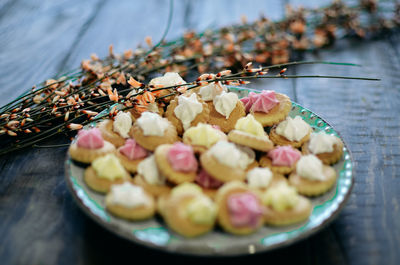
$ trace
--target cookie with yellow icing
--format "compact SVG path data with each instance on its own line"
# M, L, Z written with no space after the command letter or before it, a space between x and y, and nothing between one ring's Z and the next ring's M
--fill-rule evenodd
M191 127L184 132L182 139L185 144L191 145L196 153L202 153L208 149L216 143L221 140L227 140L227 136L220 130L214 127L209 124L200 123L195 126Z

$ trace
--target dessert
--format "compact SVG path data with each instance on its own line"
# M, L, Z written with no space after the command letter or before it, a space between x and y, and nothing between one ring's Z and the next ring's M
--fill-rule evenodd
M149 112L143 112L141 116L137 119L130 132L130 136L135 139L138 144L147 149L151 151L155 151L156 147L162 144L172 144L178 140L176 129L168 120L155 113Z
M290 145L296 148L301 146L305 142L309 140L310 134L312 130L310 126L299 116L297 116L294 118L288 117L277 125L273 126L270 132L269 136L272 142L273 142L277 145Z
M273 188L266 190L261 196L262 203L265 208L263 213L264 223L268 225L280 226L294 224L306 220L310 215L312 211L312 206L310 201L306 198L298 194L295 188L288 185L287 182L281 182Z
M154 216L156 208L154 198L143 190L140 186L136 186L129 182L122 182L124 183L112 185L110 190L107 194L105 198L106 208L109 212L118 217L134 221L148 219Z
M103 140L101 133L98 128L92 128L90 129L84 129L79 131L77 137L76 141L72 142L68 150L69 154L73 160L83 163L90 163L97 158L106 155L106 154L115 152L115 146L108 142Z
M310 141L303 144L302 149L303 154L313 154L317 156L323 163L328 164L333 164L337 162L341 157L343 153L343 142L337 137L331 134L327 134L322 131L317 133L311 133L310 137Z
M162 175L166 176L167 180L175 184L180 184L184 182L191 182L195 180L198 167L198 163L194 155L193 149L188 145L186 145L180 142L176 142L175 144L171 145L164 145L158 146L154 153L156 162L159 169Z
M183 141L184 143L192 146L193 150L197 153L202 153L208 149L216 143L221 140L227 140L227 136L220 130L208 124L200 123L195 126L190 128L184 132L183 137Z
M255 118L258 121L265 127L274 125L284 120L289 113L292 105L289 97L283 94L277 93L271 90L264 90L259 93L250 92L248 96L241 99L245 106L247 113L251 113Z
M126 181L131 179L130 174L127 172L118 159L114 154L108 154L106 155L95 159L88 168L84 171L84 180L87 185L93 190L101 193L105 193L109 191L110 187L114 184L118 184Z
M130 114L125 112L119 111L114 120L107 119L102 121L98 125L99 130L100 130L102 135L105 140L110 142L117 147L124 145L126 138L130 138L128 134L132 126L132 119Z
M215 199L218 206L218 213L217 217L218 223L224 230L230 233L240 235L245 235L250 234L258 230L263 224L263 211L261 201L256 192L252 192L243 182L233 181L223 185L218 191Z
M296 188L299 193L303 195L310 196L317 196L323 194L333 187L336 181L336 171L331 167L322 163L316 156L312 155L305 155L298 161L296 166L296 170L290 174L289 179L289 183Z
M209 113L210 111L208 106L197 94L193 93L189 95L187 94L181 95L170 101L166 111L165 116L176 128L179 135L182 135L185 130L189 129L189 127L194 126L201 122L206 123L209 119Z
M210 197L210 198L215 199L216 192L218 191L218 187L219 189L224 183L214 178L210 175L203 169L201 169L196 176L195 181L195 183L199 185L202 188L204 193Z
M209 124L218 125L223 132L227 133L233 129L235 125L237 120L245 115L245 109L243 103L241 102L236 94L232 92L227 92L229 93L223 91L222 93L216 96L213 100L213 104L210 110Z
M185 183L175 187L168 196L166 196L161 204L163 209L162 214L165 221L172 230L186 237L195 237L206 233L213 229L215 223L217 212L217 208L214 202L209 197L202 193L201 188L192 183Z
M149 155L149 152L138 144L134 139L127 139L124 145L118 148L116 154L123 166L131 173L136 173L138 164L146 157Z
M260 164L262 167L266 167L270 168L273 172L281 174L288 174L292 172L295 168L296 163L300 159L301 155L300 151L288 145L289 146L277 146L273 149L269 151L266 155L263 155L260 159Z
M249 114L245 117L238 119L235 125L234 130L231 130L228 135L228 139L232 142L245 146L250 147L256 150L266 152L273 148L273 143L269 139L268 134L264 130L263 126L256 120L252 114Z
M266 190L271 187L272 187L278 183L283 182L287 182L286 178L283 175L279 174L275 174L268 168L255 167L247 172L246 177L248 187L253 190L257 191L262 191Z

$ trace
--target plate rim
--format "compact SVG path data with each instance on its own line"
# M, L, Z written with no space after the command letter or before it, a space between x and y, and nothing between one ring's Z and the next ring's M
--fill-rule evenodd
M315 115L328 126L333 129L343 142L345 148L348 153L352 166L351 171L351 178L348 187L348 191L344 195L342 200L329 216L323 220L320 224L313 227L295 236L273 244L268 245L264 245L254 253L247 251L231 253L226 251L210 253L190 252L179 251L179 249L168 248L167 245L160 245L138 238L133 232L129 233L110 223L107 223L102 220L100 216L94 214L76 193L73 187L74 183L72 184L70 163L73 163L67 151L64 162L64 178L67 184L68 189L79 208L89 217L102 227L114 234L130 242L152 250L158 250L168 254L183 255L197 257L232 257L245 256L253 254L260 254L280 248L289 246L295 243L303 240L323 229L336 219L347 203L353 190L355 178L355 168L356 164L351 151L339 131L335 130L325 119L318 114L301 105L296 102L292 101L294 103L298 106ZM242 87L228 86L230 88L252 92L262 92L259 90Z

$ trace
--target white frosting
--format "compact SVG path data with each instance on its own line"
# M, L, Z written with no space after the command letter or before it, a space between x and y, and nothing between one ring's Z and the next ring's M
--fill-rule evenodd
M325 177L323 173L323 165L321 161L314 155L305 155L307 156L302 156L298 161L296 166L296 170L297 174L304 178L311 180L317 180L321 181L325 180Z
M252 188L267 188L270 183L273 175L270 169L266 168L256 167L247 172L247 178L248 186Z
M201 97L204 101L212 101L217 95L221 94L222 91L227 92L227 90L226 86L220 84L220 82L215 82L210 84L209 84L200 88L199 93Z
M178 73L174 72L168 72L164 74L164 76L154 78L150 81L149 85L159 85L163 87L165 87L177 85L186 83L186 82Z
M227 166L234 168L238 167L244 170L252 162L251 156L237 148L235 144L225 141L218 141L215 145L211 147L208 151L213 156L221 163ZM254 157L253 160L254 162Z
M236 162L239 164L240 168L245 169L252 163L255 161L256 154L255 154L254 150L249 147L243 146L236 144L235 143L236 148L238 148L241 153L241 157L239 161Z
M275 210L281 212L296 206L299 200L299 197L295 188L289 185L285 182L281 182L273 188L267 190L262 196L262 201L264 205L272 207Z
M213 101L214 106L217 112L224 116L228 119L232 111L234 110L239 99L236 93L230 92L223 92L219 95L215 96L214 100Z
M338 142L338 138L337 137L333 135L327 134L322 131L318 133L312 133L310 137L310 141L308 147L310 151L314 154L318 154L328 152L332 152L334 149L334 145Z
M113 131L117 133L124 138L129 138L129 136L128 134L132 126L132 119L129 113L127 113L120 111L116 116L113 123Z
M182 95L178 97L178 104L176 108L175 107L174 112L177 118L180 119L183 125L184 130L187 130L190 126L191 122L194 120L197 115L203 111L203 105L199 102L195 93L194 93L189 96L189 97Z
M164 185L165 183L165 179L160 173L157 166L154 155L151 155L142 161L138 164L138 168L137 170L139 175L143 176L144 180L149 184L154 185Z
M292 141L299 141L308 134L310 130L310 126L299 116L294 117L296 118L287 117L286 120L282 121L276 128L276 133L283 136L289 140Z
M169 122L158 114L150 112L143 112L140 117L136 122L142 130L143 131L143 135L148 136L162 136L164 135L164 131L168 128L169 124Z
M156 113L160 113L159 108L156 102L152 102L154 103L149 103L147 106L147 110L150 112Z
M111 190L106 199L108 203L112 204L116 204L127 207L132 208L150 204L151 200L141 187L134 185L129 182L124 182L123 184L113 185L111 188Z

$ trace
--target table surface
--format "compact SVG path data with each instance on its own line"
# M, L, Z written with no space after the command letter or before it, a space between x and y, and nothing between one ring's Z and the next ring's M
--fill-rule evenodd
M399 81L400 63L400 37L398 33L381 39L361 42L356 40L341 40L334 47L305 55L305 60L322 60L357 63L363 67L347 67L312 65L293 68L296 74L343 75L377 77L383 79L379 82L319 79L298 79L254 82L249 86L254 88L275 89L287 94L295 101L326 119L342 136L352 152L355 162L355 184L348 203L336 220L321 231L307 239L285 248L253 256L217 260L232 263L254 262L310 264L400 264L400 194L400 85ZM136 47L149 34L155 41L161 37L168 17L168 1L94 0L62 0L58 1L2 0L0 4L0 105L4 104L32 85L60 73L76 68L82 59L88 58L93 52L101 56L106 55L109 44L113 44L116 52ZM138 246L109 233L91 220L78 207L66 187L63 164L67 148L32 148L0 158L0 259L2 264L107 264L124 261L135 261L142 257L148 260L163 258L173 262L209 262L213 259L194 258L171 255ZM289 2L296 5L303 1L253 1L249 4L239 1L194 1L176 0L171 30L166 39L176 38L189 29L201 30L211 26L216 27L239 22L241 15L246 15L250 21L256 19L262 13L272 19L280 19L284 14L284 5ZM325 5L328 1L309 1L305 6Z

